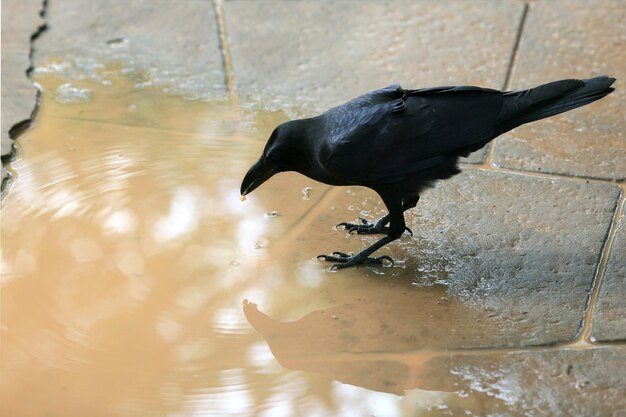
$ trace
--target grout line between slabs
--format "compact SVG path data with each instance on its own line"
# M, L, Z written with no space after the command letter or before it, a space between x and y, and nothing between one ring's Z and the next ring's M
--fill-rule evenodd
M580 330L576 340L596 344L601 344L593 340L591 336L592 330L593 320L596 309L602 283L613 246L616 234L620 224L626 203L626 187L622 184L619 197L617 201L614 213L604 242L602 248L592 283L589 295L587 300L583 317L581 321Z
M511 82L514 69L519 58L519 50L521 42L526 26L527 17L529 12L530 6L529 2L525 2L524 6L518 27L516 35L507 70L504 82L502 86L504 90L509 89Z
M498 166L488 166L474 163L460 162L459 167L463 169L476 169L486 171L518 175L555 180L564 180L583 181L588 183L592 182L597 183L610 184L619 187L626 182L626 180L618 180L606 178L602 178L587 176L572 175L568 174L536 171L530 171L500 167Z
M218 29L219 33L220 49L222 54L227 92L230 100L232 104L237 104L237 94L234 82L234 76L230 51L226 26L226 21L224 9L224 0L214 0L214 6L217 17Z
M513 72L519 57L521 40L524 33L530 8L530 3L525 2L518 27L513 47L511 53L505 77L502 88L506 92L510 87ZM488 166L493 166L493 156L498 139L496 138L489 144L483 165Z

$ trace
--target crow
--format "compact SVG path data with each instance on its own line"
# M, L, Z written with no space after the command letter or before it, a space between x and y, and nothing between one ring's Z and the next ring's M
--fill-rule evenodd
M364 250L352 255L340 252L317 256L323 260L333 262L332 270L363 264L394 263L389 256L369 257L374 251L399 238L405 231L412 233L405 225L404 211L415 207L424 188L433 186L436 181L449 178L459 173L458 158L481 148L494 138L518 126L584 106L611 93L614 79L605 75L585 80L569 79L552 82L522 91L502 91L472 86L447 86L419 89L405 89L396 84L367 93L315 117L289 121L276 127L269 139L260 158L247 172L241 186L241 196L250 193L278 172L295 171L317 181L335 186L364 186L376 191L386 206L389 213L373 223L360 218L360 223L338 223L347 230L361 234L386 234L383 238Z

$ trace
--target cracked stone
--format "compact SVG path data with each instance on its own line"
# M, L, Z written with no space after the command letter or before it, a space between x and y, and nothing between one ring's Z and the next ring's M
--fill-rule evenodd
M517 128L498 140L494 155L494 164L507 168L556 173L570 175L614 179L626 179L626 139L624 135L624 121L626 117L626 93L620 82L626 79L626 56L624 52L624 40L626 36L626 26L624 22L624 3L620 1L605 1L602 6L582 0L568 0L561 2L537 1L531 3L526 26L520 46L518 63L514 70L512 88L526 88L554 80L568 78L585 78L606 74L617 78L616 91L599 102L553 117Z
M37 90L33 84L28 78L26 72L30 66L30 38L43 23L40 13L42 6L42 0L8 0L2 2L2 91L1 128L1 153L3 161L2 172L2 181L3 185L8 174L4 165L5 160L11 155L13 144L9 133L16 124L29 120L35 107Z

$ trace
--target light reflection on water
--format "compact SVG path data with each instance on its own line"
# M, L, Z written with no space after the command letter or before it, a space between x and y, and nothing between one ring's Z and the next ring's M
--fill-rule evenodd
M281 114L235 110L223 103L189 102L151 90L136 90L124 76L109 76L110 86L81 81L74 87L90 89L89 101L61 105L53 93L64 81L45 75L38 80L45 89L36 127L20 137L20 157L12 164L18 178L3 202L2 246L2 409L13 415L61 415L65 416L226 415L410 415L459 391L448 377L437 383L434 375L448 375L445 350L467 347L499 332L498 322L475 323L481 312L445 298L446 286L431 284L447 277L445 261L428 257L424 271L367 268L331 273L313 257L336 249L357 250L373 238L349 237L331 227L363 210L375 218L383 208L376 198L360 189L329 193L329 188L294 174L280 174L241 204L238 193L240 179L259 153L273 126L286 118ZM442 391L421 396L420 389ZM267 315L243 299L257 303ZM278 209L280 216L265 215Z

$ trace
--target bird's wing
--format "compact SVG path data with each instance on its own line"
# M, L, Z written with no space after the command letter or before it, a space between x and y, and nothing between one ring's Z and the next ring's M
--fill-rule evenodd
M502 105L502 92L476 87L440 87L418 90L404 90L397 86L390 86L385 89L374 91L329 111L322 116L327 132L321 151L322 164L331 175L358 182L365 181L381 183L399 181L408 175L437 165L450 155L460 155L481 147L483 143L493 138L497 115Z

